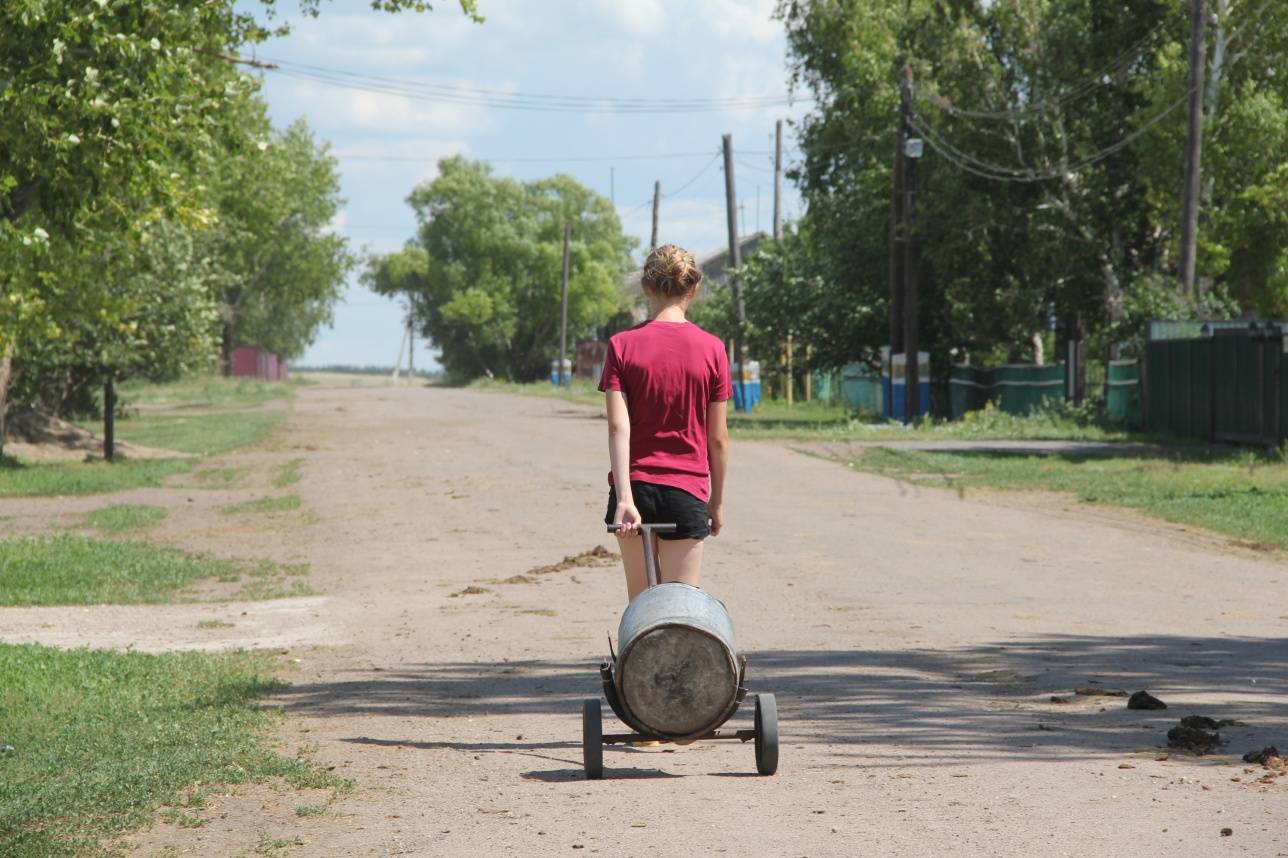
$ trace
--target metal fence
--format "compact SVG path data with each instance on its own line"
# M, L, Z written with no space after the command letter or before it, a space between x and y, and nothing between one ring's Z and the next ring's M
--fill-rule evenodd
M1288 357L1284 327L1270 323L1242 323L1238 326L1208 327L1201 338L1151 340L1146 346L1146 422L1151 431L1187 438L1217 442L1277 446L1288 436Z

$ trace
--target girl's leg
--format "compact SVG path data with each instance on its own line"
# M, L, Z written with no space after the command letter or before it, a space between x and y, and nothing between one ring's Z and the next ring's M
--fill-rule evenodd
M624 567L628 592L628 601L633 599L646 588L647 580L643 549L643 535L637 534L629 537L618 537L618 543Z
M659 548L660 582L681 582L697 587L699 583L703 548L703 540L687 539L674 540L658 539ZM640 549L642 569L642 545Z

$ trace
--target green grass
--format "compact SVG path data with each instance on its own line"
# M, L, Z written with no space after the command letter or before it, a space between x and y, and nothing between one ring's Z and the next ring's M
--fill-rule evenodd
M816 401L794 403L791 407L783 400L762 400L751 413L734 412L730 405L728 419L731 436L742 439L832 441L1036 440L1128 441L1149 439L1098 419L1094 414L1058 404L1028 416L1015 416L990 408L969 414L966 419L958 421L924 420L912 427L850 410L841 405ZM482 379L470 383L470 389L560 399L580 405L602 406L603 396L591 381L575 378L569 388L558 388L546 381L518 383Z
M972 451L930 452L876 448L867 450L850 464L857 468L923 484L958 488L981 487L1020 490L1038 490L1068 493L1086 503L1132 508L1163 520L1205 528L1258 545L1288 548L1288 462L1280 455L1263 456L1248 452L1213 451L1200 447L1137 453L1129 457L1061 455L1034 456Z
M172 813L177 825L201 826L205 791L222 785L281 778L295 788L349 789L353 785L326 773L304 759L279 756L270 749L268 729L279 716L259 701L282 686L268 676L273 664L268 656L248 653L172 653L159 655L0 644L0 742L15 749L0 756L0 854L10 858L45 858L109 852L114 838L148 824L160 808L186 808Z
M147 529L160 522L168 514L168 510L159 506L131 504L118 504L92 511L85 516L83 525L114 534Z
M197 470L192 473L193 480L201 486L211 488L233 488L242 484L249 475L249 469L241 467L210 467Z
M278 497L265 497L254 500L222 506L220 512L227 515L244 515L249 514L264 515L294 511L302 507L302 501L298 495L291 494Z
M301 470L305 460L297 458L289 461L279 467L273 481L273 485L280 488L284 488L299 482L302 477Z
M67 462L27 463L7 457L0 459L0 496L38 496L79 495L121 491L138 488L159 486L166 478L189 470L193 463L186 459L123 460L115 463L95 462Z
M287 412L280 410L258 410L254 411L211 411L186 414L142 414L121 419L117 423L117 435L122 440L136 445L199 455L209 455L221 453L260 442L286 417Z
M295 381L273 383L251 379L231 378L210 374L198 374L173 383L159 384L144 382L127 382L118 386L117 393L126 409L175 409L254 406L277 399L290 398L301 382Z
M276 564L268 561L238 561L211 557L132 541L101 540L66 534L52 537L21 537L0 541L0 606L64 605L71 604L147 604L171 602L184 598L195 583L210 579L232 584L251 578L238 598L266 598L306 594L303 582L286 580L308 572L305 566Z
M603 405L604 394L597 390L597 383L584 379L572 379L570 387L560 388L547 381L539 381L524 383L509 382L483 378L474 380L467 386L471 389L492 392L507 393L548 398L557 398L585 405Z

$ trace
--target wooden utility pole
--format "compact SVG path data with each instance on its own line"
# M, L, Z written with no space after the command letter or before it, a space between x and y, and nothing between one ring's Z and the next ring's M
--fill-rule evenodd
M113 377L109 375L104 386L104 432L103 453L105 461L112 462L115 457L115 438L114 421L116 402Z
M902 243L903 211L904 152L907 120L906 116L907 104L901 97L900 116L895 135L896 150L892 173L892 189L889 245L890 249L889 260L890 285L889 290L889 342L891 355L903 352L903 296L904 288Z
M1180 246L1180 267L1183 292L1197 297L1196 260L1198 221L1201 187L1201 159L1206 49L1205 29L1206 7L1205 0L1191 0L1191 39L1189 57L1189 95L1183 200Z
M905 386L905 423L914 423L919 411L918 316L919 259L916 239L915 198L917 191L917 165L920 152L907 152L908 141L912 138L910 121L912 91L912 75L910 67L905 67L902 74L901 87L901 110L904 128L903 197L903 273L904 279L903 326L903 342Z
M738 210L736 198L733 151L731 134L725 134L722 139L726 192L727 222L729 241L729 258L728 262L729 278L734 305L736 324L734 342L734 351L737 361L737 382L743 409L747 407L745 383L746 357L744 335L746 315L739 282L735 272L741 265L740 246L738 230Z
M658 247L658 235L660 200L661 194L660 181L655 181L652 209L652 224L651 233L650 250Z
M789 330L786 340L786 353L785 357L786 375L785 387L787 404L789 407L793 405L794 395L794 376L793 367L794 353L793 335Z
M774 179L773 216L772 234L775 241L781 239L782 225L782 210L781 206L782 196L783 165L782 160L783 128L783 122L780 118L776 121L775 132L775 156Z
M410 308L409 306L407 321L408 357L408 377L414 379L415 375L414 358L414 350L415 346L413 321Z
M560 348L557 367L559 386L565 386L564 361L566 356L568 287L570 270L570 247L571 223L566 221L564 226L561 293Z
M615 167L610 167L610 201L615 208Z

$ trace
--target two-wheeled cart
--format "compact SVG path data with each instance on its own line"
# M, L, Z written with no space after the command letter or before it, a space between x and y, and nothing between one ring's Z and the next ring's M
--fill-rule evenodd
M628 606L619 623L617 653L612 652L600 668L603 693L612 711L633 732L604 734L601 701L594 697L583 702L583 757L587 779L603 778L603 745L657 742L685 745L700 740L734 739L754 742L756 771L765 776L777 771L779 752L778 722L774 695L766 693L754 694L754 720L752 729L721 729L748 695L745 685L746 659L737 654L732 624L723 603L702 589L678 582L660 583L655 534L675 530L675 524L646 524L641 526L648 586ZM609 525L610 533L620 526Z

